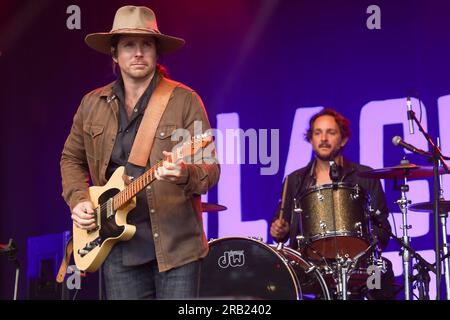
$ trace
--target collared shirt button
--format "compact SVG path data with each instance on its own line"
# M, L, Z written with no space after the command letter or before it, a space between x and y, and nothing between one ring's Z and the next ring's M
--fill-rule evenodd
M155 210L153 209L150 210L151 213L155 213Z
M148 188L146 189L151 190L151 186L150 185L146 187ZM152 210L153 210L153 209L152 208Z
M166 133L162 132L161 131L160 136L164 136L165 134Z
M137 112L139 110L136 108L135 107L134 112Z
M160 235L158 233L154 233L154 238L156 238Z

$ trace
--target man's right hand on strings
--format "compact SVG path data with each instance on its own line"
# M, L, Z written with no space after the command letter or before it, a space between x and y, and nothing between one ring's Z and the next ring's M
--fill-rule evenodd
M95 216L94 215L93 205L91 201L85 201L80 203L79 203L73 208L71 217L75 225L79 228L86 230L92 230L96 228Z

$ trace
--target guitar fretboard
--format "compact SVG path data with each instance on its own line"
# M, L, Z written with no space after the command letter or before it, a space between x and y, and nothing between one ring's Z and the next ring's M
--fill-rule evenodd
M144 189L148 185L150 184L156 179L155 174L156 170L164 164L162 160L156 164L139 177L135 179L124 189L113 197L113 203L114 211L121 207L130 200L137 195L137 193Z

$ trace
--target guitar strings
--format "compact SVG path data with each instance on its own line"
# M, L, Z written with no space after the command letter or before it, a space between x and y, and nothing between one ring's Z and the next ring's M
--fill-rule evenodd
M138 180L143 181L144 179L144 175L145 175L151 172L153 174L154 171L158 168L162 166L163 162L163 160L161 160L151 168L145 173L132 182L127 188L129 188L131 184L135 184L139 183L137 182ZM109 199L107 201L100 205L100 210L101 212L106 209ZM118 197L125 189L124 189L112 197L114 203L114 198ZM152 178L151 180L153 180Z

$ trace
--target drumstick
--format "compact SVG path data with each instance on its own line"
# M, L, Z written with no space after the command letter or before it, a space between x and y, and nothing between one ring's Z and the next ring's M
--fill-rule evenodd
M282 199L280 208L279 219L283 218L284 209L286 197L286 193L288 184L288 176L286 176L285 182L283 188Z

